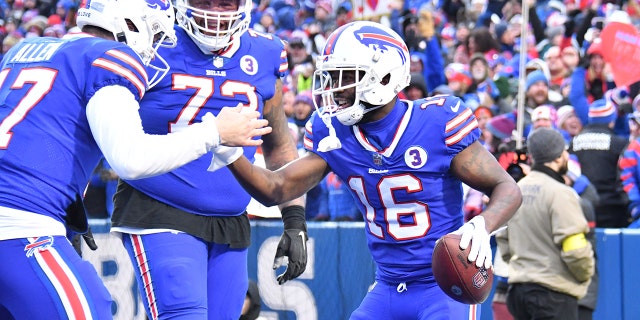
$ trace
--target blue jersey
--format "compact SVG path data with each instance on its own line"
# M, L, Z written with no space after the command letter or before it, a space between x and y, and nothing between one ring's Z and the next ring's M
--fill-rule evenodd
M364 218L369 248L378 267L378 278L392 282L419 280L433 281L431 266L431 255L437 239L461 226L463 217L462 210L463 193L461 181L450 173L450 163L457 154L479 138L480 132L472 112L458 98L451 96L438 96L411 102L399 100L390 114L381 120L359 126L343 126L336 118L331 119L343 148L326 152L317 151L318 142L328 135L328 130L316 113L308 122L305 138L305 147L324 159L335 173L348 185Z
M200 121L202 116L209 112L217 115L223 107L234 107L240 103L249 108L262 112L264 102L274 96L276 82L287 70L286 52L280 39L271 35L259 33L250 29L241 36L240 40L219 55L207 55L201 51L182 28L176 26L178 41L177 49L162 49L158 52L164 57L171 67L169 74L148 92L141 104L140 114L145 132L153 134L164 134ZM190 213L211 216L234 216L243 213L251 199L226 167L211 173L207 171L213 155L209 153L200 158L166 174L144 179L127 181L134 188L161 202ZM246 157L252 162L256 147L248 147L244 149Z
M137 54L126 45L83 34L70 35L60 38L31 38L23 40L9 51L2 60L0 75L0 206L8 207L50 216L62 222L65 215L65 210L84 190L91 174L102 155L93 137L87 120L85 106L96 91L106 86L119 85L128 88L138 100L143 96L147 82L147 74Z

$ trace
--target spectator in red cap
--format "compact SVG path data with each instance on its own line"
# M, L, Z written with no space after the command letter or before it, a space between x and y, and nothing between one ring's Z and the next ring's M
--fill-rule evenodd
M459 97L463 97L472 83L472 78L467 68L467 66L461 63L450 63L445 69L445 76L448 82L448 85L452 90L454 94Z

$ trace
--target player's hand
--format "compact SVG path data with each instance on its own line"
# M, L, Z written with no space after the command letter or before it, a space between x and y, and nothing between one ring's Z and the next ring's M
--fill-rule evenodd
M281 285L287 281L296 278L305 271L307 262L307 243L308 238L305 217L305 211L304 207L297 205L292 205L281 209L282 217L284 225L284 231L282 235L276 251L273 267L274 270L282 266L285 260L284 257L288 257L288 263L285 272L277 276L277 282Z
M284 261L284 257L288 256L288 263L285 272L277 276L277 280L280 285L299 276L305 271L307 262L307 248L306 243L308 239L307 232L300 229L286 229L283 233L277 248L273 266L274 270L282 266Z
M258 139L254 140L253 138L268 134L273 130L268 125L267 119L258 119L261 114L257 111L242 107L239 103L235 108L225 107L222 109L215 119L220 139L220 144L228 146L258 146L262 144L262 139Z
M98 248L97 244L95 242L92 231L90 227L88 227L87 232L83 234L82 233L82 237L85 242L89 248L93 251L97 250Z
M460 248L464 250L471 244L471 247L468 258L469 261L474 262L475 260L477 268L483 266L488 269L492 266L492 252L490 244L490 236L486 230L484 218L483 216L476 216L466 223L453 233L456 234L461 235Z

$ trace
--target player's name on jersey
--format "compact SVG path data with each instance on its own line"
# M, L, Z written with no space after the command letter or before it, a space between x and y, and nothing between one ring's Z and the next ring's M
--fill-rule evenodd
M17 53L11 58L10 63L25 63L46 61L50 60L54 53L59 49L63 42L44 42L40 43L30 43L22 45Z

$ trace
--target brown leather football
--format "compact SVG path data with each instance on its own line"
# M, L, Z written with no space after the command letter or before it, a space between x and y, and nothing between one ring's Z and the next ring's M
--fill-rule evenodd
M480 268L476 267L475 262L471 262L467 259L471 246L470 244L465 251L459 248L461 236L456 234L447 234L438 240L434 249L432 257L432 267L435 279L442 290L449 296L455 300L467 304L479 304L485 301L491 292L493 279L493 270L484 268L484 266Z

